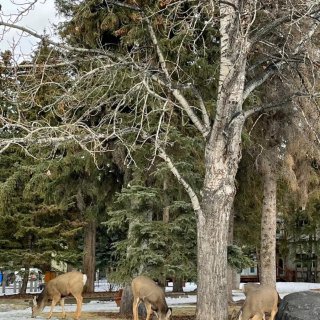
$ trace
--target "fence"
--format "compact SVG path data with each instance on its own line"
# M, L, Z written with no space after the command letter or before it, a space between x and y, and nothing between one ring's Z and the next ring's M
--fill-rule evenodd
M5 281L3 281L1 287L0 295L5 295L16 294L20 293L21 288L22 284L22 281L13 281L15 282L8 284L10 285L6 285ZM43 283L37 280L30 280L29 282L28 280L27 293L36 293L41 291L42 290L41 285Z

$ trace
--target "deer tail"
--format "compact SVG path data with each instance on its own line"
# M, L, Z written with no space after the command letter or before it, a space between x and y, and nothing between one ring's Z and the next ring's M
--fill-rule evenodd
M85 274L83 274L83 285L85 285L87 281L87 275Z

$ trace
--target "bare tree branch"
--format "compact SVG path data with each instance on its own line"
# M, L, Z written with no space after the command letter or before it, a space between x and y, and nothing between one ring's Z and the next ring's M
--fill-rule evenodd
M293 22L306 16L312 17L320 12L320 8L318 4L314 6L312 6L305 12L301 13L297 11L293 12L289 12L288 14L281 17L273 21L256 31L250 39L250 43L253 44L259 41L264 38L271 32L276 28L283 24L288 22L293 23Z
M157 38L150 21L146 16L145 18L151 39L156 49L159 62L167 80L174 96L178 101L182 107L186 112L197 128L202 134L205 139L209 133L209 128L202 124L200 120L197 116L193 111L192 108L180 90L176 88L172 90L173 84L166 65L165 59L162 52L158 42ZM208 116L206 110L202 104L201 109L203 115L203 119L205 119L205 122L208 123ZM201 100L200 101L201 104Z
M117 56L105 50L93 49L88 49L84 48L74 47L50 40L47 36L41 35L25 27L14 24L1 21L0 22L0 26L3 26L19 30L31 35L36 38L40 39L43 41L47 42L47 43L62 49L72 52L89 53L102 54L107 55L114 58Z
M192 205L193 209L198 216L201 212L201 208L200 203L198 197L190 185L186 182L172 162L170 158L166 153L163 148L162 149L159 145L158 148L159 152L158 153L159 157L163 159L167 164L169 168L172 173L183 186L190 198Z

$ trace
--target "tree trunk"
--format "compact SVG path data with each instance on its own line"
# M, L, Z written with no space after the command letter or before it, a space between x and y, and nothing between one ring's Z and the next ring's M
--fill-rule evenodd
M184 282L182 278L178 278L178 277L173 279L173 292L183 292L183 288Z
M205 149L205 167L206 171L200 207L197 214L198 284L197 307L196 320L226 320L228 316L227 269L227 251L229 220L235 194L235 177L241 156L241 134L244 122L242 111L243 96L245 76L247 42L245 36L239 36L239 17L234 8L239 8L239 1L220 2L220 30L221 52L220 70L218 96L216 103L216 112L215 121Z
M211 212L200 218L198 222L198 284L197 307L197 320L208 319L219 319L223 320L227 319L227 278L227 230L229 215L233 198L231 193L228 198L223 196L219 199L213 195L214 201L208 201L211 205ZM225 198L227 198L228 202L224 202ZM209 211L208 207L204 212Z
M130 285L127 285L123 290L122 298L121 301L120 306L120 310L119 312L121 316L130 317L134 316L133 315L133 297L132 290ZM146 311L146 307L145 309L144 303L140 303L138 310L138 314L140 318L145 318L147 314Z
M228 264L227 275L227 280L228 296L228 300L231 304L233 301L232 292L234 281L234 269L229 265ZM233 243L233 239L234 221L234 210L231 211L231 212L229 224L228 237L228 245L232 245Z
M167 182L167 178L165 178L163 184L163 193L164 199L163 217L163 222L165 223L169 223L170 217L170 206L169 208L170 202L169 197L167 193L168 191L167 192L168 187Z
M277 185L275 173L273 169L271 160L265 157L262 164L262 170L264 181L264 191L263 189L264 197L262 210L261 227L261 238L260 261L260 280L261 284L268 284L276 287L276 220L277 216L276 203L276 191Z
M87 276L87 280L85 292L89 292L90 293L94 292L95 269L96 259L95 261L96 241L96 221L93 219L88 221L84 229L84 244L83 267L83 271Z
M123 292L120 305L120 315L128 317L133 315L132 309L133 307L133 296L132 292L131 287L132 286L128 285L123 289Z
M29 278L29 270L30 272L29 266L25 266L25 269L22 280L22 285L20 290L20 294L26 294L27 286Z

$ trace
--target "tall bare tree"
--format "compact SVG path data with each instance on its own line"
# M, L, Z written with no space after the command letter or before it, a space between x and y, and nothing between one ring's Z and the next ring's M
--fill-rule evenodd
M29 100L21 103L19 113L0 117L2 127L18 130L19 134L0 139L1 152L12 145L20 145L28 151L28 144L57 144L72 140L78 142L84 149L93 154L108 151L108 141L116 139L126 146L128 165L133 164L132 151L137 146L153 143L153 155L163 159L189 196L197 219L198 283L197 319L223 320L227 319L227 249L230 214L236 190L235 179L241 155L241 136L245 120L250 116L277 108L290 106L291 100L319 97L315 90L283 93L283 100L270 103L267 99L261 103L254 99L254 91L285 68L293 69L298 64L304 63L310 68L316 68L318 57L304 56L306 44L312 42L318 31L319 19L319 1L260 1L256 0L202 1L196 3L183 1L164 1L159 4L140 2L106 0L103 9L108 14L99 27L101 37L96 42L103 41L103 30L113 30L113 34L122 46L113 51L107 46L97 48L77 46L55 42L32 31L13 23L1 21L0 27L20 29L61 49L61 57L55 61L44 63L40 66L17 65L16 71L40 68L45 73L50 68L56 67L70 76L67 82L49 84L58 86L64 93L50 97L51 101L41 107L42 113L50 112L62 121L58 124L49 123L40 117L30 122L22 116L25 108L33 107L33 94L46 84L40 79L32 88L20 89L29 95ZM205 170L202 190L195 190L186 177L180 174L177 165L170 159L170 149L175 143L174 137L170 135L172 112L180 115L181 122L194 128L202 138ZM78 4L91 23L102 5L100 1L94 3L85 1ZM77 15L69 30L79 37L83 37L86 26ZM124 12L122 20L115 13L119 8ZM212 67L216 56L219 61L218 67Z

